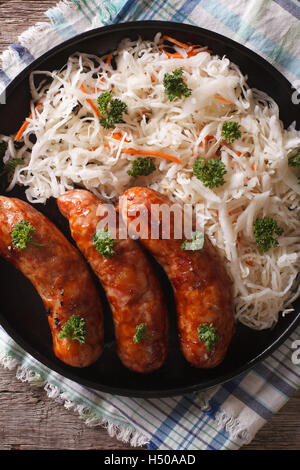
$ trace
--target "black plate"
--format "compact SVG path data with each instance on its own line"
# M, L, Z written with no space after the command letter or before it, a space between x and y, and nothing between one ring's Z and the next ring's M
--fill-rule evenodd
M121 363L116 354L113 326L110 310L101 287L95 278L97 284L105 305L105 347L103 355L94 365L84 369L76 369L62 363L54 356L46 314L41 300L29 281L10 264L0 259L1 310L0 323L16 342L39 361L64 376L86 386L103 391L126 396L155 397L176 395L204 389L224 382L251 368L254 364L266 357L286 339L299 323L300 315L300 300L295 303L295 312L281 319L273 329L258 332L238 324L228 353L223 363L213 370L198 370L189 365L180 353L177 339L174 302L170 285L160 267L155 266L162 281L167 296L171 326L170 337L170 350L166 363L160 370L145 376L127 370ZM147 21L107 26L84 33L52 49L35 61L20 74L7 88L7 104L0 107L0 133L7 134L15 133L29 113L30 93L28 83L28 75L34 70L54 70L64 65L71 54L77 51L102 55L115 49L122 38L129 37L135 40L139 35L146 39L152 39L157 32L171 35L182 41L206 45L220 56L225 55L233 62L240 66L243 73L248 76L249 85L264 91L276 100L280 109L280 116L285 126L296 120L300 128L300 106L293 105L291 100L292 88L288 81L266 61L254 53L230 39L201 28L169 22ZM51 200L45 205L34 206L51 219L71 241L67 223L58 211L55 200ZM23 188L19 187L7 195L26 199Z

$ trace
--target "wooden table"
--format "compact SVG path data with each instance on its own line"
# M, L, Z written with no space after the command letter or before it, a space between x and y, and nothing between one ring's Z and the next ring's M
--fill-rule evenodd
M7 449L116 449L129 449L130 447L109 436L106 430L98 426L93 428L87 427L74 412L66 410L61 404L47 398L45 390L36 387L32 387L16 379L14 371L0 369L0 450ZM250 445L243 447L243 449L260 450L264 449L271 450L279 449L300 450L300 391L260 430ZM43 13L49 8L56 4L56 0L7 0L0 2L0 52L4 50L14 41L20 33L37 22L47 20Z

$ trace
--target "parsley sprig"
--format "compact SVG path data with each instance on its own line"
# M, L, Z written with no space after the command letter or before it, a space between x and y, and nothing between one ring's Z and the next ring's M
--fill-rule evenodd
M2 159L4 156L6 152L8 146L7 142L3 141L1 141L0 144L0 158Z
M183 73L182 69L175 69L171 74L167 73L164 76L163 80L163 84L165 88L165 92L171 102L176 98L188 97L192 94L192 90L188 88L182 77Z
M288 164L289 166L299 168L300 166L300 149L296 154L288 159ZM298 177L298 182L300 185L300 177Z
M98 252L105 257L109 258L115 254L115 252L113 248L116 241L112 239L110 231L107 229L97 229L94 234L93 239L93 243L95 246Z
M9 160L3 167L2 171L0 173L0 177L6 174L13 172L17 166L25 164L23 160L18 158L14 158L14 159Z
M86 341L86 330L85 319L78 315L72 315L69 319L63 326L58 336L59 340L66 338L69 340L68 350L70 348L72 341L77 340L80 344L84 344Z
M133 337L133 341L134 343L138 343L141 342L142 339L146 338L150 339L150 335L149 337L146 331L146 329L147 324L143 323L136 326L136 333Z
M240 125L236 122L225 122L222 127L222 134L225 139L228 143L232 144L235 140L240 138L242 134L240 130Z
M103 127L107 129L115 127L115 124L124 122L122 118L123 113L128 114L128 108L126 104L122 101L118 99L113 99L113 95L112 92L104 92L99 96L97 100L101 116L100 119L100 123Z
M211 189L222 185L226 182L223 177L227 172L224 164L221 160L215 159L209 159L205 161L202 157L196 160L193 167L193 172L196 177L207 187Z
M256 241L260 248L262 252L267 252L270 248L275 247L279 245L278 240L274 238L274 235L280 235L284 232L282 228L278 226L277 222L272 218L264 217L260 218L260 217L255 220L254 225L254 234Z
M29 244L41 247L43 245L33 241L31 236L35 233L35 229L29 221L22 220L16 224L13 229L11 233L12 242L15 248L20 251L24 250Z
M189 241L185 240L182 244L182 249L185 250L197 251L202 249L204 245L205 238L204 233L196 231L197 232L192 232L191 237L191 241Z
M213 325L213 323L207 324L209 323L205 323L200 325L199 325L197 329L199 340L205 344L206 348L210 351L211 351L214 345L218 343L220 339L216 332L216 328Z
M151 157L144 158L142 157L138 157L137 159L132 162L132 167L131 169L127 171L128 175L129 175L135 178L139 176L147 176L156 170L156 167Z

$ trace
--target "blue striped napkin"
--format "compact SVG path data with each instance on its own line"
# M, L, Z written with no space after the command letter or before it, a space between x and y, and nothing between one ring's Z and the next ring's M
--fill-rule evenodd
M23 381L44 387L49 397L61 400L65 407L76 410L87 425L104 425L110 434L134 446L148 445L149 449L176 450L237 449L251 441L259 429L281 408L300 386L300 366L295 364L299 361L300 330L299 326L287 341L270 356L251 370L224 384L205 392L170 398L154 399L127 398L99 392L79 385L50 370L26 353L0 328L0 362L5 367L16 370L17 377ZM0 72L0 92L29 63L51 47L81 32L103 25L134 20L169 20L201 26L230 37L262 55L283 73L297 88L300 76L300 4L294 0L99 0L65 0L47 12L48 21L38 24L21 35L16 43L2 54L2 68Z

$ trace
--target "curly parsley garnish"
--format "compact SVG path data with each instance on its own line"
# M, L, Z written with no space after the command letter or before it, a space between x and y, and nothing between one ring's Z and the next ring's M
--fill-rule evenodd
M124 122L122 118L123 113L128 113L128 109L126 103L118 99L113 99L113 95L112 92L104 92L99 96L97 100L101 116L100 119L100 123L103 127L107 129L115 127L115 124Z
M200 250L203 248L205 239L204 234L204 233L196 231L197 232L192 232L191 237L191 241L189 241L185 240L182 244L182 249L187 250L195 251Z
M127 171L128 175L129 175L135 178L139 176L147 176L156 170L156 167L151 157L144 158L142 157L138 157L137 159L132 162L132 167L131 169Z
M0 158L2 159L4 156L6 152L8 146L7 142L3 141L1 141L0 144Z
M242 134L240 130L240 125L236 122L225 122L222 127L222 134L225 139L228 143L232 144L235 140L240 138Z
M216 332L216 328L213 325L213 323L207 324L209 323L205 323L200 325L199 325L197 329L199 340L204 343L206 347L209 351L212 350L213 346L219 342L219 337Z
M133 337L133 341L134 343L138 343L141 342L142 339L146 338L150 339L150 335L149 337L146 331L146 329L147 323L143 323L141 324L136 326L136 333Z
M300 166L300 152L299 150L296 154L288 159L288 164L289 166L299 168ZM298 182L300 185L300 177L298 177Z
M215 159L210 159L205 161L202 157L196 160L194 164L193 169L194 176L196 176L205 186L211 189L222 185L226 182L223 177L227 172L224 164L221 160Z
M62 327L58 337L60 340L66 337L69 341L68 349L70 348L72 341L77 340L80 344L84 344L86 340L86 332L85 319L77 315L72 315L66 323Z
M300 152L299 150L296 154L288 159L288 165L292 167L300 167Z
M18 158L14 158L14 159L9 160L3 167L2 171L0 172L0 176L2 176L5 174L13 172L17 166L25 164L23 160Z
M112 239L110 231L107 229L97 229L94 234L93 239L93 243L100 254L107 258L112 256L116 253L115 252L113 248L115 243L115 239Z
M274 235L280 235L283 233L283 229L279 227L276 221L272 218L262 217L264 218L257 218L254 223L254 234L256 241L260 248L262 252L267 252L271 247L275 247L279 245L278 240L274 238Z
M166 73L163 79L163 84L165 88L165 92L171 102L176 98L188 97L192 94L192 90L188 88L182 77L183 71L180 69L175 69L172 74Z
M35 232L35 229L30 222L23 220L22 220L15 225L11 233L12 242L15 248L19 251L21 251L25 249L29 244L41 247L43 245L36 242L32 241L32 236Z

